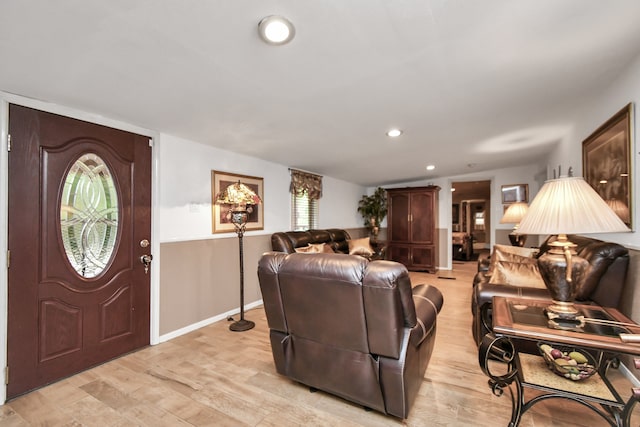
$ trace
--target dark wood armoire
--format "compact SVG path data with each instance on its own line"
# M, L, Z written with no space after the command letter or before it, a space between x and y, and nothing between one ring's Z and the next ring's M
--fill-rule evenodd
M409 270L435 272L437 268L438 240L437 230L438 208L438 193L441 187L435 186L412 187L393 189L387 189L388 203L387 233L388 245L388 259L404 264Z

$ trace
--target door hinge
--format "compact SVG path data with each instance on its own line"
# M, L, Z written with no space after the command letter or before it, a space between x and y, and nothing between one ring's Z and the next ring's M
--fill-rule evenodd
M7 136L7 144L8 150L10 153L11 149L11 136L9 133Z
M149 147L153 147L153 139L149 139Z
M8 385L9 383L9 368L7 365L5 368L5 385Z
M10 250L7 250L7 260L6 258L7 266L7 270L10 266Z

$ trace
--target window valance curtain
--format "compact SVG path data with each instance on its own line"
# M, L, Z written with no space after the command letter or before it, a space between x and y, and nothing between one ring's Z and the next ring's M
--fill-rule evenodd
M322 198L322 176L294 169L290 169L291 179L290 192L300 196L306 193L310 199L316 200Z

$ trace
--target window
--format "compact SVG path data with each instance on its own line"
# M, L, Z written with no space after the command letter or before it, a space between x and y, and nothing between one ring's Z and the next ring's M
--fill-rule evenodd
M291 216L292 222L292 230L297 231L303 231L318 228L318 199L311 199L306 192L301 195L292 194L291 207L292 205L292 212Z
M291 177L291 187L290 185L292 213L291 214L291 226L294 231L301 231L318 228L318 201L322 196L322 177L314 174L293 169L290 169Z

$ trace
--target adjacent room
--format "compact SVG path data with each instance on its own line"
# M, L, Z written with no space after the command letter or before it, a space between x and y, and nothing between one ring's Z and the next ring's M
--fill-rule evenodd
M0 342L0 425L197 425L261 426L304 425L385 426L393 425L628 426L640 424L640 266L637 104L640 100L640 3L636 0L432 0L378 1L168 0L86 1L4 0L0 8L0 238Z

